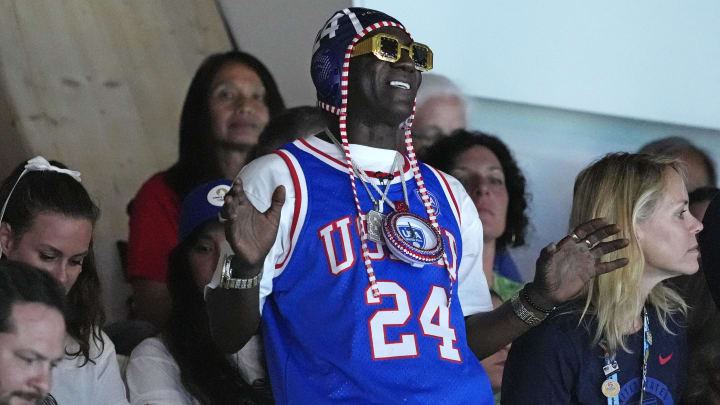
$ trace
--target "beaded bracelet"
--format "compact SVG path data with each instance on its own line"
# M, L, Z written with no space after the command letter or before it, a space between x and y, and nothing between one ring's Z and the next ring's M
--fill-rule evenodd
M543 313L547 315L554 311L557 308L554 306L550 309L549 310L541 307L536 304L531 300L529 295L527 291L528 286L529 286L533 283L529 283L521 290L522 297L531 307L539 312Z
M540 316L535 315L532 311L528 310L521 301L518 293L514 294L510 300L512 307L513 311L517 317L531 327L534 327L540 324L547 316L547 313Z

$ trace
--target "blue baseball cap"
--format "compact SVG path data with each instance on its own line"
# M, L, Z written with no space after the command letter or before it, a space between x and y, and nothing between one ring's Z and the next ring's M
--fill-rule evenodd
M370 9L353 7L344 9L336 12L327 20L317 34L313 48L311 64L311 76L317 92L318 106L339 116L344 99L347 94L347 89L343 90L343 82L346 87L350 52L353 48L348 49L349 45L356 43L369 32L382 27L393 26L405 30L399 21L388 15L379 11Z
M178 241L181 242L197 229L201 225L211 220L216 220L224 202L224 197L231 186L232 182L226 179L222 179L209 182L197 187L191 191L183 201L181 211L178 234Z

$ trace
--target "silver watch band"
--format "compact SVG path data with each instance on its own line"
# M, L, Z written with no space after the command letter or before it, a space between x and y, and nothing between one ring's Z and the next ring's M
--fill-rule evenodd
M227 289L249 289L258 286L262 277L262 269L258 274L253 277L245 279L235 278L232 277L232 271L231 262L234 255L226 255L223 260L223 264L221 280L219 287Z

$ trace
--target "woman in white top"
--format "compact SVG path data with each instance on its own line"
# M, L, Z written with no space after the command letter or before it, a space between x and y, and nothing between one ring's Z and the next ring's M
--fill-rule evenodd
M128 404L120 375L114 345L102 331L104 316L100 295L100 284L92 252L92 231L100 212L80 182L80 173L68 169L56 162L52 164L41 157L37 157L24 164L19 165L0 187L0 201L3 205L0 215L0 256L29 264L47 271L59 281L66 291L68 304L66 355L53 372L53 384L45 404L102 405Z
M171 310L166 328L162 336L146 339L132 351L126 373L129 398L132 404L146 405L247 404L259 404L271 402L269 387L265 385L265 371L260 337L256 335L236 354L227 356L211 340L209 324L202 292L204 287L211 279L220 255L220 245L226 242L223 227L217 220L224 196L232 183L228 180L217 180L198 187L189 193L182 205L178 234L179 244L170 253L167 285L171 300Z

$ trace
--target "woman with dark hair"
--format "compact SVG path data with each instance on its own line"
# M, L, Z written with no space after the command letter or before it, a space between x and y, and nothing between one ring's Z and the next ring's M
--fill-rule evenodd
M526 180L506 145L496 137L479 132L456 130L451 136L443 138L430 147L426 153L424 162L456 177L463 185L474 202L483 225L483 268L490 288L505 301L522 287L522 277L507 251L507 247L518 247L524 245L528 221L526 213L527 205L527 196L525 192Z
M39 156L23 164L19 165L0 187L0 201L4 203L0 218L0 255L46 270L60 282L66 291L68 304L66 355L53 372L53 387L50 393L59 404L127 404L120 375L114 345L102 331L105 318L100 295L101 289L92 251L92 231L100 212L80 182L80 173L68 169L56 162L51 163Z
M136 316L162 328L167 316L169 301L165 284L168 252L176 245L180 203L190 190L199 185L216 178L232 179L247 161L248 154L257 141L259 135L270 119L284 110L284 103L272 75L258 59L244 52L234 51L210 56L201 65L194 76L185 99L180 122L179 160L166 171L156 174L143 184L130 206L130 223L128 257L128 274L133 285Z
M168 286L172 304L166 329L161 336L146 339L133 350L127 370L128 395L133 404L252 404L265 402L261 391L256 391L249 383L260 388L265 381L261 347L257 336L241 350L233 355L227 355L220 351L211 338L202 287L210 281L220 254L220 245L226 242L223 227L217 220L225 192L229 189L231 182L227 180L217 180L198 187L190 193L183 203L179 229L180 244L172 250L169 261Z

